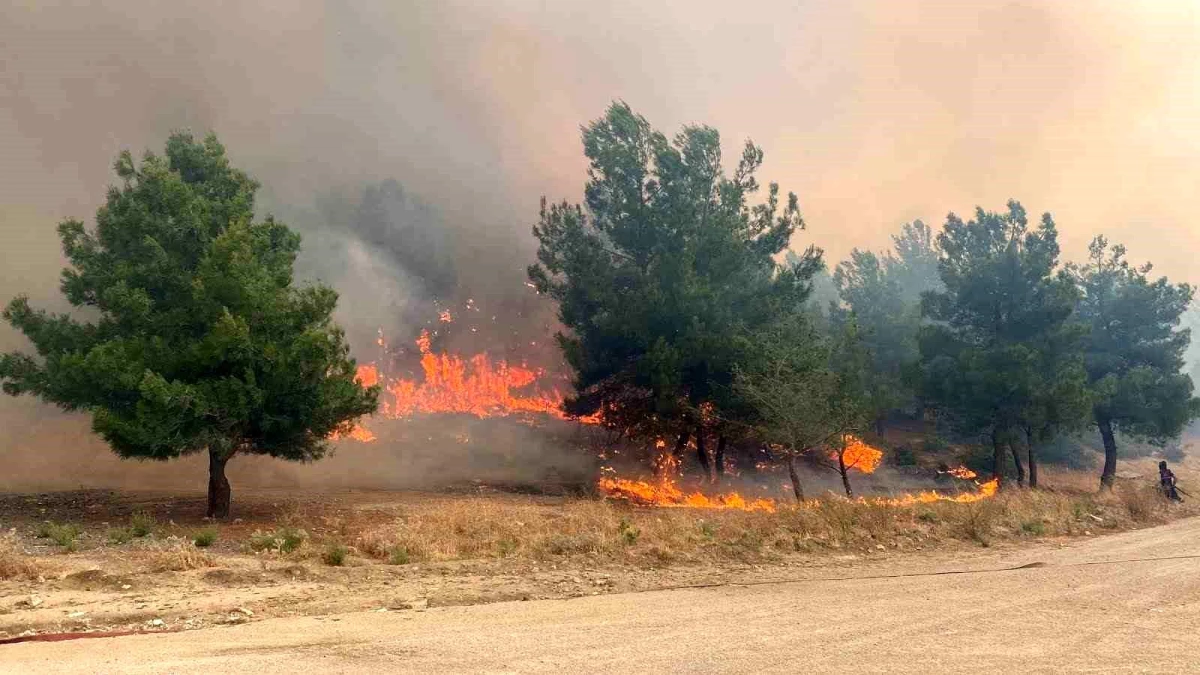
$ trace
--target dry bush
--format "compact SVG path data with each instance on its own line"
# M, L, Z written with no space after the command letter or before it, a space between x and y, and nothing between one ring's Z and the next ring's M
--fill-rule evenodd
M24 553L17 535L11 533L0 535L0 580L33 580L45 572L43 566L34 558Z
M1113 491L1131 520L1135 523L1141 524L1160 521L1169 502L1158 487L1153 485L1123 485Z
M146 551L141 554L145 569L150 572L185 571L217 566L217 562L210 554L198 549L186 541L177 541L169 541L160 547Z

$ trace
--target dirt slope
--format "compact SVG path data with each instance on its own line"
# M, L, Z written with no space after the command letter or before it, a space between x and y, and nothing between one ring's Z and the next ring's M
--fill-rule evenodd
M1196 672L1200 665L1200 553L1200 518L1161 527L1089 540L1063 548L1047 545L1009 553L987 551L895 568L868 567L850 571L853 579L822 577L818 571L797 582L673 590L580 598L315 618L275 619L247 625L188 632L0 647L0 668L6 672L249 673L292 673L302 662L323 672L970 672Z

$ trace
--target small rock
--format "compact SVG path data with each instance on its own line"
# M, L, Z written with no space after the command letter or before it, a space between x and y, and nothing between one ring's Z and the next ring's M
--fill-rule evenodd
M238 607L235 611L247 617L251 617L255 614L247 608L243 607Z
M160 619L154 619L147 622L147 625L151 627L161 627L165 626L165 621L159 618Z
M132 588L132 586L128 584L124 584L122 585L121 586L121 590L128 590Z
M878 550L882 551L886 550L886 549L885 545L881 544L877 544L875 548Z
M32 595L20 604L25 605L30 608L34 608L38 607L44 603L44 600L38 596Z
M1092 534L1092 532L1091 531L1087 531L1085 530L1083 534L1086 536L1091 536Z
M1103 522L1102 518L1090 513L1089 512L1088 516L1097 522Z
M86 615L86 611L77 611L67 614L68 618L78 618L82 617Z

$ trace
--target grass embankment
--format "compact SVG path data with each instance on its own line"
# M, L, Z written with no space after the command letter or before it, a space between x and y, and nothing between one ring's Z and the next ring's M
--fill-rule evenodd
M1125 484L1108 494L1082 489L1095 478L1062 474L1052 483L1061 487L1049 490L1007 489L991 499L965 504L942 502L901 507L849 501L833 496L800 508L786 506L773 513L679 508L644 508L593 498L543 498L508 495L460 497L437 495L346 506L330 500L295 501L281 508L251 510L246 520L227 524L187 523L186 513L165 522L141 510L134 513L126 526L113 528L108 522L31 522L0 539L0 579L33 579L54 569L60 554L116 553L142 572L183 571L217 565L226 556L262 556L336 566L403 565L420 562L491 559L558 560L577 559L592 563L643 566L700 562L767 562L798 554L851 551L928 549L959 541L984 546L1000 541L1101 533L1151 525L1193 513L1192 505L1171 505L1147 482Z

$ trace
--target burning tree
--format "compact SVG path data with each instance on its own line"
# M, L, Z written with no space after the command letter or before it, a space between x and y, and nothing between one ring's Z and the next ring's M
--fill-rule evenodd
M732 388L734 367L742 358L739 332L755 330L802 305L810 290L810 279L820 266L820 252L812 248L793 265L777 265L776 258L803 223L794 194L781 207L778 187L771 183L765 203L751 206L749 200L760 187L754 176L762 161L762 150L748 142L732 176L724 174L718 131L708 127L686 127L670 140L623 103L614 103L603 117L583 129L584 151L590 162L585 207L565 203L543 206L534 234L539 242L538 263L528 269L532 283L559 303L559 317L567 330L557 338L574 373L577 395L565 401L568 413L584 416L602 413L603 423L644 438L671 436L680 451L693 436L703 462L708 460L704 438L716 433L718 450L725 448L728 424L740 402Z
M198 143L182 132L169 137L165 157L147 153L140 166L124 151L114 165L122 186L111 188L93 231L70 219L57 228L70 266L62 272L62 290L71 305L84 309L90 320L33 309L24 296L12 300L3 316L30 339L40 358L14 352L0 356L0 381L9 395L34 394L69 410L90 411L95 429L121 457L166 460L198 452L209 453L208 516L227 518L232 494L224 469L236 454L261 454L296 461L312 461L324 455L330 434L350 433L355 419L374 410L379 388L359 386L341 329L330 319L338 295L325 286L294 287L292 269L300 244L299 237L275 219L253 220L255 181L229 164L222 146L213 135Z

